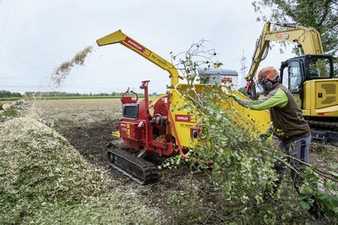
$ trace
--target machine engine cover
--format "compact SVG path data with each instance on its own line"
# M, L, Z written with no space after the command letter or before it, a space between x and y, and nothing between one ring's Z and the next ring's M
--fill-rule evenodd
M137 141L141 139L142 137L142 128L138 127L139 123L135 122L128 122L122 121L121 120L119 129L120 131L120 136L125 139L130 139L134 141Z

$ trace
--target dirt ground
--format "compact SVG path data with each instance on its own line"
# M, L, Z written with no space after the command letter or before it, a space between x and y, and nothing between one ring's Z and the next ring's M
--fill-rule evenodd
M89 161L93 163L106 168L107 167L105 150L107 145L111 139L111 133L120 114L120 101L117 99L95 99L91 100L48 100L35 103L43 119L60 133Z

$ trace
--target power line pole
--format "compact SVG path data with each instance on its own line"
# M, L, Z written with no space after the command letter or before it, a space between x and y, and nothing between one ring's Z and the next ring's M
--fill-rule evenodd
M241 87L242 85L242 81L243 83L243 85L245 81L244 77L245 78L248 68L247 63L247 57L245 55L244 49L242 52L242 56L240 60L240 79L239 83Z

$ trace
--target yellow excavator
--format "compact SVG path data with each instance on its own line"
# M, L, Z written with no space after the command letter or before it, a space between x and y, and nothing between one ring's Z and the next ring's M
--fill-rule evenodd
M261 62L267 57L271 42L295 43L298 48L300 56L289 59L281 63L280 72L280 81L291 91L302 110L305 117L311 126L314 139L334 144L338 144L338 98L337 94L338 88L338 79L336 78L334 65L335 59L333 56L324 54L320 34L316 29L310 27L306 27L289 24L279 24L273 25L267 21L264 26L261 35L257 41L250 68L246 77L247 82L246 91L253 98L257 98L254 77Z

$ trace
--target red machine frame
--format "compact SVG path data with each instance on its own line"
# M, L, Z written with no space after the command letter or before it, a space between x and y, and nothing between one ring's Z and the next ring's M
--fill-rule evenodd
M121 97L122 107L125 112L125 107L135 107L137 111L137 116L134 118L127 117L124 112L122 117L119 123L119 129L120 135L123 141L130 149L135 151L144 150L147 154L151 154L155 153L159 156L167 157L175 154L178 152L175 147L175 141L170 133L170 128L168 120L168 115L169 105L168 96L166 95L160 97L150 105L149 94L149 80L142 81L140 88L144 90L144 99L139 100L136 93L133 93L137 98L130 97L129 91ZM152 108L153 113L149 112Z

